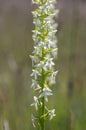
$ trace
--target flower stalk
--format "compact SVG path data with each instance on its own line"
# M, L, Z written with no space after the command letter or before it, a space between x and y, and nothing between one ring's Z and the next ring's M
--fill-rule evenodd
M34 28L33 33L34 49L31 56L30 56L32 60L32 66L33 68L31 76L32 76L32 84L31 86L36 93L37 96L34 96L34 101L31 105L31 106L35 106L36 112L37 112L35 116L33 114L32 117L33 126L38 128L40 130L45 130L45 120L49 118L51 120L55 115L55 109L49 110L47 106L48 98L49 96L53 95L51 88L52 85L55 84L55 78L58 71L55 71L54 68L55 65L54 60L56 58L57 54L57 39L55 33L56 35L57 29L57 25L54 19L56 15L57 17L58 12L59 11L55 9L55 6L56 0L32 0L32 3L36 5L37 5L37 9L36 9L32 12L33 16L33 20Z

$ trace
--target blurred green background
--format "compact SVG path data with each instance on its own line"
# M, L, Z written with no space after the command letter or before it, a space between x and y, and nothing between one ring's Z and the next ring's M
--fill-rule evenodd
M32 16L31 12L34 8L30 0L0 0L0 130L35 130L32 126L31 119L31 114L34 110L29 106L32 102L33 91L30 89L31 83L31 79L30 75L32 67L31 64L31 60L29 56L32 52L33 48L32 33L33 26L32 21ZM51 121L46 121L46 130L86 130L86 72L86 0L59 0L56 6L60 11L59 16L56 22L59 24L57 36L58 40L58 46L59 50L58 53L58 57L56 61L56 67L59 71L56 80L56 85L52 88L54 94L49 100L49 104L50 108L55 108L57 116Z

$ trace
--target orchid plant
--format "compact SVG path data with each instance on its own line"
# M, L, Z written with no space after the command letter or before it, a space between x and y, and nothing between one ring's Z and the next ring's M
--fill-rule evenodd
M36 92L36 96L33 97L34 102L30 105L33 106L34 106L36 110L36 115L32 115L32 118L33 126L38 128L40 130L45 130L45 120L47 119L51 120L56 115L55 113L55 109L50 110L47 105L48 99L49 96L53 95L51 88L52 85L55 84L55 78L58 71L55 71L54 68L55 65L54 60L56 58L57 54L57 38L55 34L56 34L57 30L57 25L55 22L55 16L57 16L58 12L58 11L55 7L56 0L32 0L32 3L36 5L38 7L32 12L33 16L33 23L35 27L34 28L32 38L33 36L34 45L34 49L31 56L30 56L32 60L32 67L33 67L31 75L32 79L32 83L31 88Z

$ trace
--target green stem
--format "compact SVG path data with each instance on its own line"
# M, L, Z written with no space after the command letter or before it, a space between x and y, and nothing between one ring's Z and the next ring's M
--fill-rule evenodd
M41 116L43 116L42 118L41 119L41 130L45 130L45 118L43 115L45 114L45 97L42 97L41 101L42 101ZM42 91L44 87L45 78L44 74L44 70L42 68ZM42 51L42 55L44 58L43 53L43 49Z

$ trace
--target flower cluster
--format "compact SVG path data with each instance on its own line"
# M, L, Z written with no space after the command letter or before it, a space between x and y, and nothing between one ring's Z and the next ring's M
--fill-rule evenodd
M55 78L58 71L54 71L54 67L55 65L54 60L57 55L57 38L55 34L56 34L57 30L57 24L56 24L54 19L57 14L58 14L58 10L55 9L55 4L56 0L32 0L32 3L37 5L38 8L34 11L32 12L33 16L33 24L35 25L35 29L32 31L33 33L34 49L31 56L30 56L32 60L32 66L33 68L31 76L32 76L32 86L31 86L36 92L37 90L37 96L34 96L34 101L31 105L31 106L35 106L36 110L36 111L40 111L37 113L40 113L36 116L37 117L31 116L35 118L31 120L34 121L34 119L39 121L38 123L40 126L42 121L43 121L42 117L43 118L45 119L49 117L51 121L51 119L55 116L55 109L49 110L46 105L45 103L48 102L48 96L50 96L53 94L51 89L51 85L54 84L55 84Z

